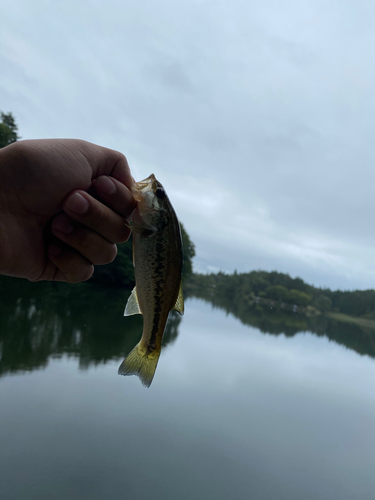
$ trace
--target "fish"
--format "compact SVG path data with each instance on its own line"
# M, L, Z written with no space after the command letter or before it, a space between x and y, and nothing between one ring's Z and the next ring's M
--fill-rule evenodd
M162 184L152 174L145 179L134 184L132 188L132 193L137 203L130 225L133 235L133 263L135 270L135 286L126 305L124 315L143 314L143 331L141 339L120 365L118 373L122 375L137 375L145 387L149 387L153 379L160 355L162 339L170 310L177 310L182 316L184 312L184 303L181 282L182 276L183 254L180 226L174 209Z

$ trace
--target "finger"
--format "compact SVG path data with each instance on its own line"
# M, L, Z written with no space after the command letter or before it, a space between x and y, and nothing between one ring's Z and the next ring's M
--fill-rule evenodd
M107 155L107 159L108 163L113 162L112 168L110 172L105 172L106 174L111 176L118 180L130 189L134 183L134 179L131 175L129 166L126 157L121 153L113 150L109 150L112 152Z
M66 198L63 204L63 208L66 214L71 218L93 230L112 243L119 243L127 241L130 235L130 230L125 224L125 219L120 215L84 191L75 191ZM129 217L130 211L127 212Z
M129 188L135 183L131 175L129 166L126 157L121 153L117 151L92 144L85 141L81 141L82 151L85 156L92 167L93 171L93 178L95 178L104 175L112 176Z
M93 186L94 190L105 204L124 217L129 217L136 206L136 202L132 194L126 186L112 177L104 176L99 176L96 180Z
M113 261L117 254L117 246L107 240L94 231L71 220L64 214L59 214L53 221L51 227L53 235L74 249L94 265L100 265L109 263Z
M51 262L55 265L57 269L53 278L54 281L63 281L71 283L76 283L88 280L92 275L94 271L94 267L91 262L90 262L81 255L73 250L65 247L65 246L58 243L52 243L48 249L48 256Z

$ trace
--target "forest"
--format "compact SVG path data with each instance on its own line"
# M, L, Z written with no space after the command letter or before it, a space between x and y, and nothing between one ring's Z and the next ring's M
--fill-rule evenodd
M275 271L270 272L262 271L253 271L246 273L225 274L221 272L216 274L194 274L188 282L188 293L208 300L218 304L237 305L241 304L245 307L254 306L272 308L282 311L298 312L312 316L320 313L335 312L368 319L375 319L375 290L333 291L327 288L318 288L307 284L300 278L293 278L286 274Z

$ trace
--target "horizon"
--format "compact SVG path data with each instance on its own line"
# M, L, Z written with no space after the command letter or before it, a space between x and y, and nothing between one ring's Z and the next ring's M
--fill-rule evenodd
M263 269L251 269L253 270L237 272L236 270L232 272L218 271L196 272L198 271L193 270L193 274L204 275L219 274L223 274L227 276L231 276L235 274L248 274L252 272L261 272L270 273L277 272L275 273L286 275L293 279L300 279L307 285L317 289L325 290L329 290L334 293L338 291L341 292L345 292L368 291L375 291L375 288L371 288L361 289L358 288L354 289L339 289L341 288L334 289L327 287L323 287L312 284L304 279L300 276L292 276L291 274L278 271L274 269L270 271L267 271Z

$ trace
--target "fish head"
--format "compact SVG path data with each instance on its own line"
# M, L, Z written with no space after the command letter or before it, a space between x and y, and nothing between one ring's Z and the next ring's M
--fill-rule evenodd
M132 187L132 193L137 203L137 207L133 216L133 224L147 229L158 230L164 228L168 221L168 214L169 210L173 210L167 195L163 186L156 178L154 174L152 174L144 180L135 183Z

